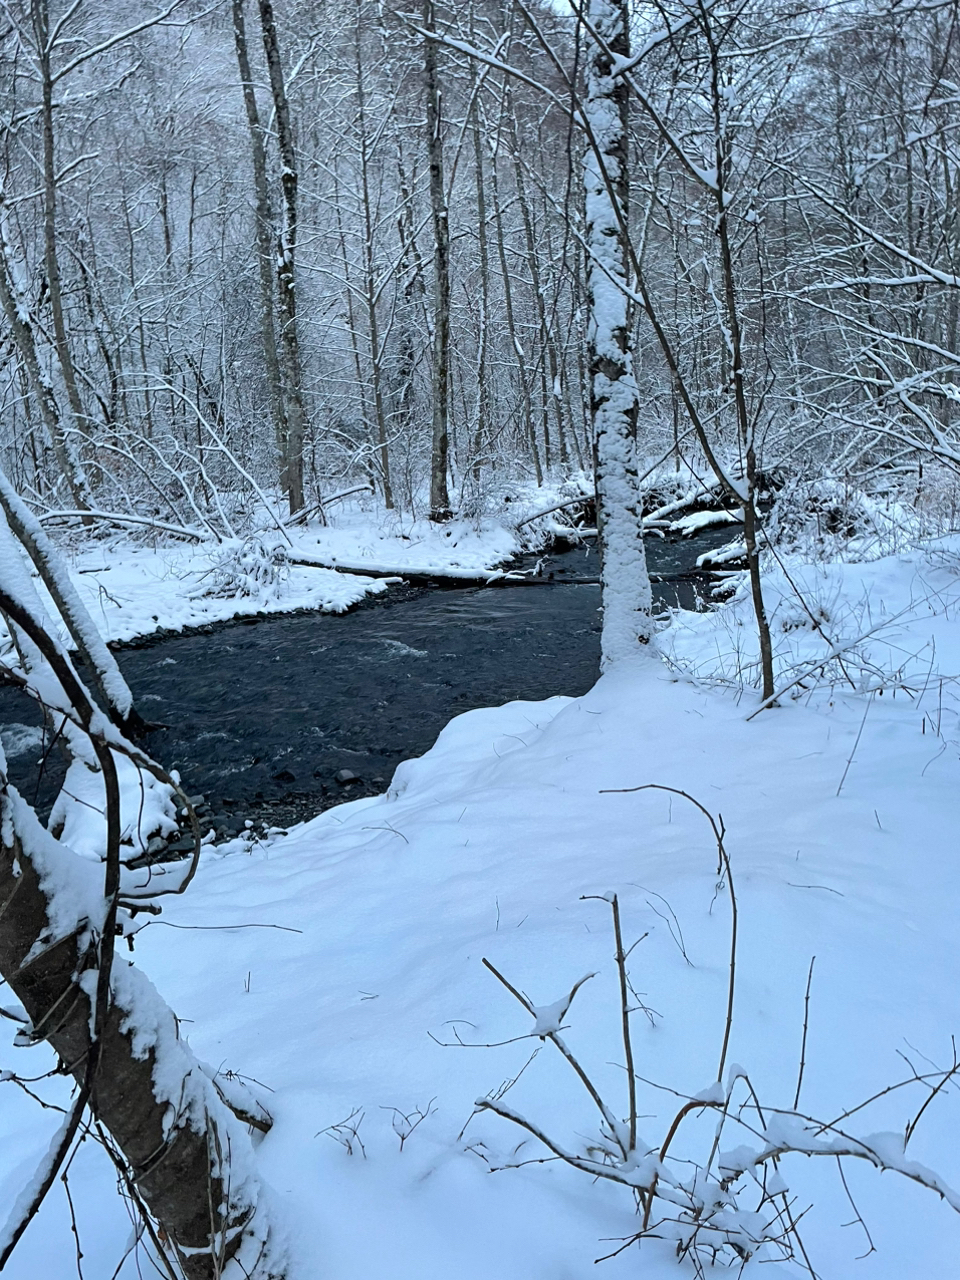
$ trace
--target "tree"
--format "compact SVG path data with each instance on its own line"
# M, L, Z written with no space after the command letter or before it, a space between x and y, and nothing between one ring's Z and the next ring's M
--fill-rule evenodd
M449 445L448 425L450 348L450 245L449 214L444 178L441 96L438 78L436 41L432 38L436 30L435 0L423 0L424 42L424 79L426 103L426 140L429 163L430 196L434 241L433 379L432 388L433 424L430 469L430 515L432 520L447 520L451 514L447 480Z
M274 309L273 266L275 258L274 244L275 228L268 181L265 131L261 123L248 52L244 12L244 0L231 0L235 46L250 139L251 161L255 200L255 227L258 274L260 291L259 312L259 329L270 414L274 429L278 461L282 473L285 469L285 460L289 447L289 433L283 384L278 353Z
M43 615L25 574L18 568L18 549L7 527L0 529L3 575L0 579L0 612L22 640L29 661L17 672L5 667L4 674L40 701L79 759L103 780L103 867L77 856L45 829L6 777L5 761L0 757L0 974L20 1000L28 1019L21 1034L47 1041L58 1055L59 1070L74 1077L78 1092L41 1166L0 1239L0 1269L6 1262L63 1165L86 1112L117 1165L128 1194L140 1210L162 1272L192 1280L215 1280L231 1258L242 1259L244 1274L279 1280L255 1175L250 1164L246 1123L269 1128L269 1118L255 1102L249 1109L232 1101L180 1038L177 1020L142 973L114 956L117 935L133 936L136 912L159 912L158 891L143 891L121 862L121 794L116 760L125 756L141 774L158 780L179 803L190 804L174 780L112 728L86 690ZM196 854L173 892L183 892L193 876L199 852L199 829L193 816Z
M307 420L301 385L301 359L297 320L297 301L295 271L298 228L298 170L291 115L280 55L277 29L271 0L259 0L262 36L274 106L275 125L280 155L283 205L283 226L277 238L277 289L279 309L280 336L286 405L284 445L282 455L283 485L287 493L291 515L304 506L303 478L303 452Z
M591 391L598 518L603 550L603 660L608 664L631 656L653 637L650 582L646 567L636 453L638 394L632 366L630 296L628 279L627 232L629 182L627 129L628 89L615 70L615 60L629 58L629 15L626 0L591 0L588 13L589 47L583 115L590 136L584 159L586 269L590 316L589 327Z

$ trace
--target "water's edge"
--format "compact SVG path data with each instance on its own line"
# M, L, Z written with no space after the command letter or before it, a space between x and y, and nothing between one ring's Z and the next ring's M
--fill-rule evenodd
M165 726L149 734L144 745L166 767L179 769L188 794L205 796L205 824L225 837L242 829L245 821L285 827L342 801L382 792L400 761L424 753L452 716L476 707L586 692L598 677L600 588L574 582L598 577L597 551L587 545L552 557L525 557L522 568L532 569L539 559L543 584L527 587L448 586L394 586L340 615L309 611L240 618L187 631L150 636L113 646L143 717ZM661 578L690 574L698 555L730 539L730 529L713 529L689 539L648 540L650 570ZM64 767L54 750L38 780L36 734L32 746L9 755L11 781L44 811L58 791ZM29 736L9 726L41 724L37 709L15 689L0 687L0 721L10 742L29 743ZM654 586L660 607L696 607L709 579L686 576Z

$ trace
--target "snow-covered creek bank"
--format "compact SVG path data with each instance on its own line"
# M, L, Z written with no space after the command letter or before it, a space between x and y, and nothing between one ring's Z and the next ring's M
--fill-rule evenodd
M286 725L294 759L309 729L333 726L330 698L354 681L359 742L369 745L388 724L405 733L429 696L448 720L431 751L400 766L389 793L330 809L276 840L228 843L203 855L188 894L163 899L163 917L139 918L133 958L171 1005L197 1057L258 1087L275 1123L253 1152L278 1237L288 1248L287 1280L490 1280L681 1280L709 1272L714 1241L759 1242L751 1262L726 1249L743 1280L811 1274L781 1259L782 1229L749 1171L773 1141L821 1155L783 1154L777 1174L798 1217L811 1271L830 1280L946 1280L958 1271L960 1217L912 1176L932 1170L948 1189L960 1186L954 1037L960 1025L960 862L956 855L956 798L960 785L960 535L867 562L783 560L764 579L781 681L808 675L763 715L746 681L757 659L748 592L713 612L678 612L660 649L695 680L657 661L623 664L580 697L522 701L453 716L453 695L470 689L481 649L491 663L493 700L505 698L522 650L548 690L573 678L541 657L593 642L597 589L562 586L433 592L343 616L288 617L120 652L134 683L151 678L185 722L205 680L220 684L194 716L194 732ZM617 893L641 1007L632 1018L639 1151L662 1152L668 1133L666 1194L651 1237L598 1267L593 1261L642 1229L631 1188L571 1166L533 1140L518 1148L517 1124L474 1101L500 1101L580 1160L603 1150L595 1101L482 959L547 1011L586 974L594 974L565 1019L564 1040L615 1117L629 1115L619 980L608 893ZM73 1275L79 1236L86 1280L132 1280L150 1269L132 1234L110 1157L89 1139L75 1153L67 1197L57 1184L3 1275L15 1280ZM8 1079L0 1094L0 1200L12 1206L47 1152L61 1119ZM64 1105L69 1091L48 1048L10 1037L0 1048L0 1075L17 1072L50 1104ZM676 1239L693 1224L711 1223L700 1270L677 1262ZM723 820L732 873L718 891L716 843L703 811ZM726 1038L733 917L727 891L735 879L738 918L734 1015ZM722 1121L687 1102L717 1097L717 1075L732 1091ZM265 638L260 669L220 648ZM832 1120L853 1156L840 1168L823 1126ZM533 623L514 649L505 612ZM387 639L428 653L386 659ZM452 680L445 704L429 686ZM239 719L210 725L222 705Z
M230 836L248 820L286 827L339 802L384 791L399 761L424 754L453 715L478 707L586 692L597 679L599 652L599 586L558 584L598 577L596 549L587 544L542 562L541 573L551 585L399 590L368 598L359 609L343 614L306 613L246 619L122 648L117 657L145 717L164 726L151 734L146 746L165 765L178 768L190 794L206 797L205 823ZM730 540L730 529L713 528L689 538L649 539L650 572L663 577L692 570L699 555ZM13 779L29 797L35 793L40 734L21 732L22 751L10 754ZM659 582L654 588L660 604L693 608L707 579ZM35 709L13 689L0 688L0 722L8 726L38 724ZM56 749L46 762L38 800L51 803L63 775ZM337 782L343 769L358 780ZM533 570L538 558L529 556L523 568Z

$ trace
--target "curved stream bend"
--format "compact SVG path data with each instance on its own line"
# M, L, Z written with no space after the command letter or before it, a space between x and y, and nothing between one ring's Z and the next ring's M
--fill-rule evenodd
M167 726L150 734L146 746L165 766L178 768L190 794L205 796L204 824L227 836L241 830L246 819L284 827L341 801L383 791L400 761L424 753L450 718L466 710L513 700L584 694L598 676L600 589L594 585L564 585L566 579L597 578L597 553L586 547L552 557L541 566L543 575L553 575L554 588L407 590L372 598L367 606L343 615L314 613L239 620L200 634L177 635L123 648L117 656L144 717ZM37 790L38 725L37 709L12 688L0 688L0 714L13 782L42 807L51 803L63 775L54 751ZM652 573L666 575L692 570L698 554L730 540L730 529L711 529L685 540L650 540L649 557ZM705 580L656 584L660 604L693 608ZM336 780L346 769L356 780Z

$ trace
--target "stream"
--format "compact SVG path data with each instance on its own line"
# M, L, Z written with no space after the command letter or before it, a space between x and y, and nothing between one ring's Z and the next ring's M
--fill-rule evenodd
M384 791L399 761L425 753L450 718L473 708L587 692L598 676L600 586L576 582L599 576L598 558L592 543L562 553L524 557L519 569L539 568L542 581L524 587L393 587L343 615L311 613L239 619L205 632L144 639L118 648L117 657L143 717L161 725L143 744L165 767L179 769L187 794L203 796L202 825L226 839L242 829L245 821L285 828L339 802ZM52 751L38 780L37 765L41 752L38 709L16 689L0 686L0 718L12 782L46 815L63 777L59 753ZM689 538L647 539L650 573L664 576L691 571L699 554L729 542L733 531L720 526ZM697 608L712 580L699 576L654 584L655 599L661 607Z

